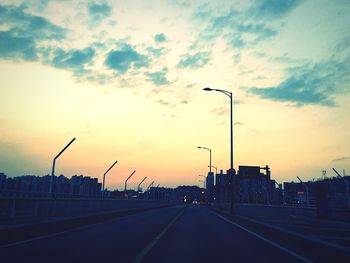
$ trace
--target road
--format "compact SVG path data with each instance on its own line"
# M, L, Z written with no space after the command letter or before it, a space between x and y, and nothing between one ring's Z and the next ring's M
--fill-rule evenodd
M192 205L188 206L175 206L142 212L58 233L0 247L0 259L2 263L13 262L119 262L202 262L313 262L300 254L274 242L269 239L233 223L205 207Z

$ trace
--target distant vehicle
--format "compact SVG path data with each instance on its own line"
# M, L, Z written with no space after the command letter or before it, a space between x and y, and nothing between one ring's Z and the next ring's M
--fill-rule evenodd
M198 203L195 199L192 203L192 204L197 205Z

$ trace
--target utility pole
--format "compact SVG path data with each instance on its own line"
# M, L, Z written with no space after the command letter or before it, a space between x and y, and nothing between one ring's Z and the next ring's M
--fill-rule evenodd
M128 190L127 189L127 183L129 179L133 176L136 171L135 169L125 181L125 186L124 191Z
M138 184L138 192L142 191L140 190L141 188L140 187L142 183L146 180L147 176L145 177L144 177L142 181Z
M52 194L53 190L53 183L55 175L55 167L56 161L61 154L77 139L75 138L73 138L58 154L54 157L52 167L52 172L51 176L50 185L49 193Z
M336 173L338 178L339 178L343 181L344 181L346 189L347 205L348 208L350 208L349 189L349 185L348 181L344 178L345 175L345 170L343 171L344 175L344 176L341 176L337 171L335 168L332 168L335 173Z
M155 181L152 181L149 186L148 186L146 191L147 191L153 186L154 182Z
M118 161L115 161L107 170L104 174L103 177L102 192L102 197L104 197L105 183L105 179L106 175L114 166Z

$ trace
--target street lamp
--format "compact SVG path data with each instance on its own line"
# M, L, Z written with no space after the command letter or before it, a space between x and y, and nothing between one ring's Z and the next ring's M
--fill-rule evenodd
M215 169L217 175L217 167L213 166L210 166ZM210 167L209 165L208 167Z
M129 179L133 176L136 171L135 169L125 181L125 186L124 191L128 190L127 189L127 183Z
M152 181L147 188L147 190L145 191L147 191L153 186L155 181Z
M107 173L111 170L118 161L115 161L107 170L104 174L103 177L102 192L102 197L104 196L105 182L105 177Z
M230 146L231 153L230 160L230 169L232 170L234 169L233 154L233 96L232 92L231 92L224 90L218 89L214 89L207 87L202 90L207 91L217 91L223 93L229 97L230 99L230 137L231 141Z
M234 212L234 186L234 178L235 172L234 168L233 151L233 96L232 92L231 92L224 90L218 89L214 89L207 87L206 87L202 90L207 91L215 91L220 92L226 95L230 98L230 154L230 168L228 171L229 176L230 174L231 182L231 192L232 190L231 197L231 203L230 212L232 216Z
M50 186L49 193L52 194L53 188L53 182L55 174L55 164L57 159L70 145L74 142L76 138L73 138L54 158L53 161L52 169L52 173L50 182Z
M205 147L198 146L197 148L200 149L204 149L209 151L210 157L210 166L209 164L210 171L211 173L211 169L212 165L211 166L212 160L212 149Z
M147 176L145 177L144 177L142 181L138 184L138 192L141 192L141 184L146 180Z
M335 173L336 173L338 178L339 178L343 181L344 181L346 189L347 203L348 208L350 208L349 192L349 185L348 181L343 177L347 176L345 174L345 169L343 172L344 175L342 177L335 168L332 168Z

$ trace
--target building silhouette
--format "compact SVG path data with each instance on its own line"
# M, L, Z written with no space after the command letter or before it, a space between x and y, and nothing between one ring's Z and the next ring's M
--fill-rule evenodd
M49 193L50 188L51 176L49 175L42 176L28 175L13 177L7 177L4 173L0 173L0 194L8 196L42 196ZM58 194L70 196L80 195L83 196L99 196L101 193L101 183L98 183L98 178L92 178L88 176L78 175L80 176L75 175L70 178L66 177L63 175L53 177L53 193Z

